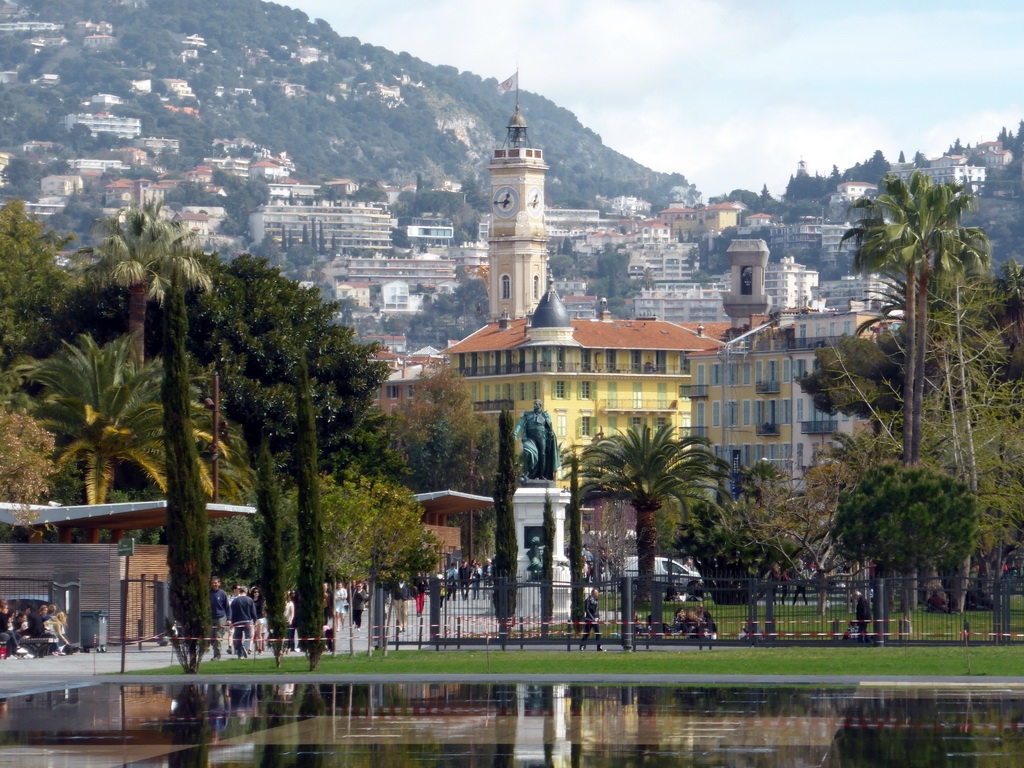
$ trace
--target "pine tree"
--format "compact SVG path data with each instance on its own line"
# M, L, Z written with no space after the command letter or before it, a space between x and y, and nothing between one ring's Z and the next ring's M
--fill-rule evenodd
M516 578L518 565L518 546L513 505L513 497L516 489L517 473L517 459L515 448L513 416L510 411L503 411L499 417L498 452L498 464L494 486L494 503L496 518L494 570L496 578L505 577L510 583ZM514 615L514 592L510 592L508 616ZM498 617L503 621L506 617Z
M571 459L570 466L570 499L567 518L569 529L569 557L571 574L570 579L573 584L577 585L583 582L582 510L579 477L579 457L574 454ZM584 620L584 595L582 589L574 587L572 591L571 606L571 619L575 628Z
M318 470L316 429L311 398L307 361L303 355L298 362L296 380L296 482L298 494L297 512L299 565L297 583L299 627L311 671L317 671L324 648L323 640L325 559L323 543L323 527Z
M284 615L285 596L285 566L281 547L282 527L280 504L280 489L274 476L273 461L269 448L268 439L263 439L257 461L256 488L256 504L261 523L260 534L262 553L260 577L265 603L265 615L267 619L267 627L272 638L271 645L278 666L280 666L287 628Z
M903 164L906 162L905 157L903 150L901 150L899 154L898 161L898 163Z
M171 605L174 616L181 625L183 640L173 639L173 647L185 673L197 674L212 626L208 589L211 568L206 501L202 488L198 455L190 419L191 393L185 346L188 330L184 293L177 272L172 278L165 314L163 347L164 379L162 387L163 421L166 462L168 567L171 583Z

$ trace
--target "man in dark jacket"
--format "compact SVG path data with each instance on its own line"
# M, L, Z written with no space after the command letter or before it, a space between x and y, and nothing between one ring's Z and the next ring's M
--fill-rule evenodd
M595 635L597 651L602 651L601 642L599 592L595 587L591 592L590 596L586 599L584 607L586 620L585 631L582 637L580 647L581 651L585 650L586 643L592 630L594 631Z
M221 582L218 576L212 576L209 595L212 620L212 629L211 644L213 652L213 660L219 660L221 656L221 641L224 636L228 620L229 601L226 593L221 587Z
M856 613L856 620L858 631L858 642L863 643L869 643L870 641L867 634L870 617L870 609L867 600L860 590L858 590L853 593L856 601L855 609Z
M245 586L238 586L238 595L231 603L230 609L235 653L240 658L246 658L249 654L249 648L252 636L252 630L257 618L255 602L249 597Z

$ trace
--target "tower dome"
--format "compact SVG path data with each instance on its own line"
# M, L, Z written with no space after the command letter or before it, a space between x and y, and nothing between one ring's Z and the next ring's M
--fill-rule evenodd
M568 310L553 287L550 279L548 289L538 303L533 313L530 324L531 329L542 328L571 328L571 320Z

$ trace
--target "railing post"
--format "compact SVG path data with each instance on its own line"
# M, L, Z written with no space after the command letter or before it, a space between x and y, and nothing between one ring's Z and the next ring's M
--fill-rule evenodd
M440 650L441 640L441 633L440 629L441 617L441 584L439 579L435 576L430 578L429 587L429 641L435 644L435 650Z
M506 650L509 635L508 620L508 581L506 576L500 576L495 579L495 587L497 594L497 614L499 629L499 640L502 650Z
M629 576L625 576L620 579L620 598L621 608L622 630L621 636L623 649L627 651L634 651L633 644L633 578Z
M777 581L772 580L768 582L765 594L766 609L765 618L765 635L769 643L776 642L778 638L776 627L774 610L775 606L775 594L779 584Z
M758 579L749 576L746 581L748 586L748 621L746 631L748 637L752 644L756 644L759 632L758 625L758 611L757 600L759 583Z
M651 623L650 632L656 632L659 636L663 636L662 630L664 622L663 619L663 596L661 590L661 585L654 579L650 578L651 612Z
M875 617L875 640L877 646L885 646L885 639L889 622L888 601L885 586L885 581L882 577L875 578L874 589L874 600L873 613Z

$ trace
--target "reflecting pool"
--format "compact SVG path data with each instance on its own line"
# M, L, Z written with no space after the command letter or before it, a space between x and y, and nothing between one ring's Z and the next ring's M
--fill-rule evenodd
M497 684L290 685L211 684L164 686L95 685L14 696L0 703L0 766L260 766L265 767L402 766L664 766L877 768L881 766L975 766L989 768L1024 765L1024 694L1011 690L840 688L620 686Z

